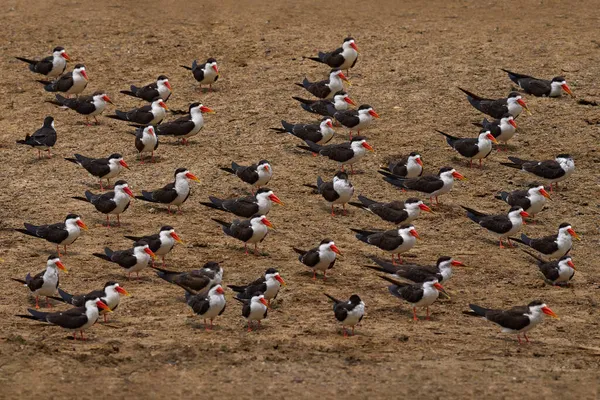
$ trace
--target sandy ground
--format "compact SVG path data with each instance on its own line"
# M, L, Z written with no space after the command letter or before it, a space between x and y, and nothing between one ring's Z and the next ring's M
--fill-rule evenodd
M482 169L469 169L433 130L437 128L459 136L474 136L481 116L455 87L459 85L490 96L503 97L512 86L500 66L545 77L564 74L578 97L598 101L599 11L594 1L557 2L475 1L388 2L228 1L128 3L56 0L32 3L9 0L0 5L2 65L0 115L2 265L0 315L0 397L62 398L67 396L178 397L215 393L224 398L343 396L457 398L597 398L600 349L598 329L598 146L600 109L577 104L573 98L527 98L534 115L519 118L519 131L508 154L528 158L548 158L565 151L575 158L578 171L540 214L538 224L523 227L532 237L553 233L560 222L569 221L582 238L571 251L578 269L571 289L545 286L531 261L518 249L500 250L492 238L465 217L459 206L468 204L482 211L500 212L507 207L492 196L497 191L523 187L531 178L499 165L508 153L493 153ZM327 68L301 57L336 47L351 33L362 51L356 68L350 72L352 98L372 105L382 117L365 133L376 151L359 164L360 173L351 177L357 192L383 201L408 197L384 182L375 170L391 156L419 150L429 173L450 164L466 176L433 215L423 216L414 223L422 238L407 260L429 264L441 255L451 255L473 267L457 271L447 286L453 298L434 304L432 321L412 322L409 307L388 294L385 283L363 267L369 254L384 255L354 239L349 227L390 228L381 221L354 208L348 216L331 218L323 201L301 185L334 175L335 163L297 151L295 138L269 132L283 118L293 122L313 121L290 97L307 94L292 83L326 76ZM26 66L12 57L45 55L56 45L64 45L75 61L87 64L91 90L106 89L120 110L137 107L140 103L117 92L132 83L147 83L163 72L168 75L175 90L169 106L182 109L199 100L218 112L207 117L204 130L185 148L166 138L157 151L158 163L139 165L127 125L102 116L100 126L85 127L77 114L55 108ZM122 235L152 233L165 224L173 224L187 244L176 247L167 262L171 269L189 270L209 260L223 261L226 285L252 280L269 267L278 267L288 284L278 298L277 307L258 332L246 333L239 306L228 291L228 307L214 332L205 332L181 300L181 291L144 270L142 280L128 282L120 270L90 255L106 246L125 249L129 243ZM61 277L61 287L72 292L89 291L114 278L131 292L107 327L99 324L88 331L89 341L73 342L63 330L14 317L32 304L26 290L9 279L41 270L53 246L11 231L26 222L45 223L61 221L68 212L79 212L91 228L63 259L70 272ZM176 167L187 167L201 178L180 215L168 216L162 208L135 201L114 230L101 227L103 217L89 205L70 199L88 189L98 191L97 182L63 158L75 152L103 157L117 150L133 168L122 175L137 193L168 183ZM197 204L209 195L228 197L248 192L248 188L218 169L233 160L245 164L270 159L276 174L269 185L287 205L274 208L269 217L277 228L263 243L261 257L245 256L239 243L225 236L210 217L232 218ZM548 320L531 334L533 344L520 346L489 323L462 315L469 302L504 308L542 298L562 319ZM290 247L312 248L324 237L332 237L344 254L327 282L313 281ZM341 337L324 291L343 298L357 292L367 304L367 314L353 339ZM37 161L35 152L14 144L53 114L59 137L52 159ZM216 56L222 73L214 93L200 94L190 74L178 65Z

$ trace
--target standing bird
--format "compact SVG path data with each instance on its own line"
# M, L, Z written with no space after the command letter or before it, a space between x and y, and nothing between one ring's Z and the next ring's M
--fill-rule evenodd
M164 226L160 228L159 233L145 236L134 236L126 235L123 237L137 242L141 240L148 243L149 247L156 256L162 256L163 268L165 265L165 257L173 248L176 242L179 243L183 243L183 242L172 226Z
M501 163L501 165L507 166L513 168L522 170L532 174L539 178L541 178L549 181L550 185L550 191L553 192L552 184L554 183L558 191L558 182L565 180L574 172L575 166L573 158L568 154L558 154L554 160L534 161L525 160L515 157L507 157L512 163Z
M321 145L328 143L333 138L335 131L334 131L331 117L324 117L319 124L292 124L283 120L281 121L283 128L270 128L279 133L288 133L301 139L304 141L309 141Z
M69 108L75 111L79 114L84 115L86 119L86 125L90 126L89 117L94 117L97 126L99 123L96 116L101 114L104 110L107 103L113 103L106 93L102 91L96 91L92 96L80 96L74 99L66 98L58 94L56 96L56 100L50 101L50 103L60 106Z
M426 307L427 313L426 320L430 319L429 307L438 299L440 292L449 298L442 285L438 282L436 278L431 277L421 283L410 283L400 282L386 276L381 276L379 277L393 284L388 287L389 292L394 296L406 301L410 304L413 309L413 320L417 322L418 318L416 312L416 308Z
M298 148L316 153L317 153L339 163L341 167L341 171L344 172L344 165L350 165L352 174L353 172L353 164L359 161L363 158L367 151L375 151L367 142L365 137L361 136L354 136L351 141L338 144L334 144L321 146L310 141L306 141L306 146L297 146Z
M343 204L343 215L347 214L346 209L346 205L352 197L354 193L354 188L348 178L348 175L344 172L337 172L333 178L332 182L324 182L321 177L317 177L317 185L311 185L307 184L303 185L314 189L327 201L331 208L331 215L335 217L334 208L334 204Z
M415 229L413 225L402 225L396 229L384 231L363 230L350 228L352 231L356 233L356 238L367 244L375 246L382 250L391 253L392 262L395 266L394 254L396 254L400 263L402 263L402 259L400 258L400 254L412 249L420 237Z
M513 238L511 239L526 245L552 259L558 259L568 254L572 247L572 237L575 237L578 241L580 239L579 235L574 231L569 223L561 223L558 228L558 233L555 235L550 235L535 239L536 238L531 238L524 234L522 234L520 239Z
M71 95L79 95L86 88L89 79L84 64L77 64L72 71L61 76L57 79L53 81L41 80L37 80L44 85L44 89L48 92L59 92L67 94L68 98Z
M330 99L320 99L318 100L306 99L295 96L291 97L295 100L301 103L301 107L306 111L326 117L333 117L336 112L347 110L350 105L355 106L356 104L348 95L345 91L342 90L334 94L334 96Z
M41 159L41 151L44 150L48 152L48 158L51 158L50 150L55 144L57 140L57 134L54 125L54 117L48 116L44 119L43 126L31 135L27 134L24 140L17 140L16 143L21 144L28 145L38 150L38 159Z
M89 191L85 191L85 197L77 196L73 197L73 199L89 202L96 208L96 210L106 215L107 227L110 227L110 222L109 215L112 214L117 216L118 226L120 226L120 214L124 212L130 205L130 198L135 197L125 180L120 180L116 182L115 181L114 190L101 194L94 194Z
M41 60L33 60L21 57L14 57L19 60L28 63L30 71L44 75L51 79L56 78L63 74L66 69L67 63L70 59L64 48L60 46L58 46L53 49L52 55L44 58Z
M502 68L502 70L508 74L509 78L528 94L531 94L537 97L560 97L563 91L567 93L572 97L574 96L564 77L560 76L555 77L550 80L539 79L534 77L509 71Z
M380 118L379 114L369 105L363 104L356 110L351 110L339 111L334 114L334 117L341 125L349 130L349 139L352 140L352 131L356 129L357 135L360 135L360 130L368 127L375 118Z
M142 125L155 125L161 123L166 116L166 111L168 107L164 101L159 96L152 101L151 105L146 105L126 112L118 110L116 110L114 115L109 115L108 118L119 120L133 122L131 123Z
M388 163L387 167L380 167L382 171L384 171L401 178L415 178L421 176L423 172L423 164L421 156L418 152L412 152L407 156L401 158L397 160L393 160Z
M15 229L19 232L31 236L44 239L48 242L56 245L57 254L60 258L60 253L59 246L63 246L66 255L67 250L67 246L72 244L78 239L81 234L81 229L87 230L88 228L79 215L73 214L68 214L63 222L53 224L36 226L28 223L24 223L25 229Z
M171 206L178 206L178 213L181 213L181 206L188 198L190 194L189 180L199 182L199 179L186 168L177 168L174 173L175 181L166 185L160 189L149 191L142 190L142 196L136 196L137 199L154 203L166 204L168 208L168 213L171 214Z
M56 254L53 254L48 257L45 270L32 277L29 272L24 280L13 278L10 279L25 285L35 297L36 301L36 309L39 309L39 296L45 296L47 306L51 307L48 297L52 296L56 293L59 283L59 269L66 273L67 271L64 265Z
M296 83L296 85L302 87L312 94L316 97L322 99L332 99L336 93L343 90L343 81L349 82L348 80L341 70L337 69L332 69L329 75L329 79L320 81L311 82L305 77L302 83Z
M133 247L131 249L114 251L107 247L104 250L104 254L100 253L93 253L92 255L106 261L114 263L118 265L126 271L129 279L132 272L135 272L138 279L139 279L139 272L148 266L150 260L155 258L156 256L150 249L148 243L145 241L141 240L134 243Z
M111 312L110 308L104 303L99 298L87 300L83 307L77 307L64 311L52 313L42 312L30 309L27 311L32 315L16 315L20 317L49 323L73 331L73 339L76 340L76 331L80 331L81 336L81 340L85 340L83 333L84 330L94 325L99 317L99 310Z
M519 92L510 92L507 98L495 99L486 99L472 93L464 89L458 88L467 95L467 99L472 106L481 112L499 120L504 115L508 113L516 119L524 109L531 114L527 105Z
M463 312L468 315L483 317L487 320L500 326L503 333L516 333L519 344L521 344L521 333L528 343L529 341L526 333L543 321L544 314L549 315L554 318L559 318L543 301L535 300L530 303L526 306L517 306L507 310L493 309L489 309L473 304L469 304L471 311Z
M189 144L189 138L198 134L204 125L203 113L215 113L215 111L210 108L205 106L200 103L192 103L189 106L187 115L172 121L156 126L156 130L159 135L168 136L173 136L176 138L181 139L181 143L187 145Z
M269 228L273 229L273 226L269 220L263 215L258 214L250 218L242 221L236 219L229 223L218 219L212 218L212 220L220 224L224 233L228 236L230 236L244 242L245 254L248 254L247 243L254 244L254 254L258 255L257 245L265 239Z
M380 266L365 265L364 267L388 274L401 279L407 279L415 283L422 283L428 280L432 277L436 279L442 284L447 282L453 276L453 266L466 266L463 263L448 256L443 256L438 258L435 266L427 266L406 264L404 265L395 265L385 261L376 257L370 257L370 259Z
M517 206L522 207L524 211L528 213L532 218L543 209L547 199L550 199L550 196L543 186L534 184L528 190L516 190L512 192L501 192L495 197L504 201L511 206Z
M234 298L242 303L243 303L242 311L242 315L247 321L247 328L248 332L252 331L252 322L256 321L259 328L261 320L267 318L268 304L264 297L263 293L257 292L249 299L240 299L236 297Z
M244 182L257 187L257 189L268 184L272 176L273 172L271 165L267 160L260 160L257 164L253 164L249 166L241 166L234 162L231 163L231 168L225 167L219 168L222 170L235 175ZM253 189L252 192L254 194Z
M266 188L262 188L257 191L256 195L224 200L216 197L210 196L209 197L210 202L201 202L202 205L215 209L231 213L244 218L249 218L256 214L265 215L269 213L273 202L283 206L284 204L274 193L271 189Z
M92 300L98 298L109 307L110 311L113 311L117 308L120 303L120 295L129 296L131 295L116 282L110 281L104 285L103 289L92 291L86 294L74 295L68 293L59 288L58 291L61 299L66 303L79 307L85 306L85 304L88 300ZM109 311L105 310L101 310L100 313L104 318L104 322L107 322L107 314Z
M122 172L123 168L129 169L128 165L124 160L121 154L117 153L114 153L106 158L92 158L84 156L80 154L74 154L74 158L64 158L66 160L79 165L85 169L88 173L98 179L100 184L100 190L103 191L104 189L102 184L102 180L106 179L109 186L110 184L110 179L115 178Z
M513 137L516 131L517 125L512 114L506 113L501 118L492 121L488 121L485 117L481 123L474 123L474 125L483 128L484 130L488 130L497 141L504 143L506 151L507 146L507 142ZM500 151L500 147L498 147L498 151Z
M192 289L180 284L186 291L186 302L193 311L197 315L204 320L205 331L213 330L213 322L216 317L222 315L226 307L226 300L224 294L224 290L220 284L216 284L210 289L206 295L200 294ZM210 321L210 326L205 322L208 318Z
M191 67L181 65L181 67L192 71L194 77L200 84L200 92L202 89L202 84L209 84L209 92L213 91L212 90L212 84L218 80L219 76L219 71L216 59L214 58L209 58L206 63L200 64L197 63L197 60L194 60Z
M472 163L473 159L478 159L480 169L482 166L482 159L487 157L492 152L492 143L497 143L496 139L494 138L489 130L483 129L482 128L477 139L473 138L460 138L450 135L436 129L436 131L446 137L446 142L461 155L470 160L470 168L472 168Z
M185 272L180 272L167 270L153 266L152 268L156 270L157 276L166 281L183 287L187 290L191 289L201 296L206 296L211 288L218 284L222 284L223 268L216 262L210 261L205 263L202 268Z
M524 211L522 207L518 206L512 206L507 214L489 215L467 207L460 206L467 211L467 217L481 226L493 234L499 237L499 244L500 248L504 248L502 241L503 237L507 239L509 247L512 247L510 236L514 234L520 230L522 226L524 217L529 217L528 213Z
M336 260L336 255L341 255L341 252L332 239L323 239L318 246L307 251L292 247L295 252L299 254L298 258L300 262L313 270L313 280L316 280L316 271L323 271L323 280L326 280L326 271L333 268Z
M262 293L270 306L270 301L275 299L279 292L281 285L285 286L286 284L278 271L274 268L268 268L263 276L246 285L228 285L228 287L237 293L235 298L250 300L256 292Z
M160 75L155 82L149 84L142 87L137 87L133 85L130 86L130 90L126 90L120 91L120 93L139 98L144 100L148 102L152 102L155 98L159 97L166 102L169 98L172 92L172 88L170 83L168 77L164 75Z
M419 199L415 198L408 198L405 202L393 201L388 203L378 202L361 195L358 196L360 203L349 202L350 205L363 209L370 212L385 221L390 222L396 225L411 223L413 221L419 216L421 211L429 212L432 213L433 211Z
M567 285L573 277L576 269L571 256L567 255L561 257L557 260L547 261L525 250L523 251L535 260L536 260L538 268L543 275L546 281L556 286Z
M317 57L309 57L309 59L315 61L326 64L330 67L342 70L346 70L349 74L349 69L354 67L358 58L358 48L353 37L349 37L345 38L341 47L331 52L319 52Z
M351 295L348 301L341 301L326 293L324 295L334 302L333 308L334 314L337 320L342 324L343 336L347 338L348 334L345 326L350 326L352 329L352 336L354 336L354 329L357 324L361 322L365 312L365 305L358 295L355 294Z
M128 131L130 134L135 136L135 146L138 152L140 164L144 164L143 157L143 153L151 153L151 162L154 162L154 151L158 148L159 142L155 127L151 125L146 126L141 126L137 127L135 131Z
M426 194L430 198L430 202L433 203L433 197L436 201L436 205L439 205L437 196L448 193L452 190L454 183L454 179L465 180L467 179L451 167L442 167L439 171L437 175L426 175L415 178L400 178L388 173L384 171L378 171L384 176L384 180L389 183L400 188L418 191Z

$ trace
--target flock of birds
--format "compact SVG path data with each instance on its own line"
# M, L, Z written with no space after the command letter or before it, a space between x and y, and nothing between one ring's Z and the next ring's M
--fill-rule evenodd
M353 202L354 190L345 167L354 173L354 165L373 149L362 134L380 115L368 104L357 106L343 87L358 58L358 48L353 38L346 38L339 49L310 58L331 68L328 79L312 82L306 79L298 85L314 96L312 100L294 96L302 108L320 118L319 123L292 123L281 120L281 128L272 128L275 132L292 135L303 141L298 148L337 162L341 168L329 182L318 177L316 185L307 184L331 206L331 215L335 216L335 205L341 205L345 215L347 203L398 227L390 230L352 229L358 240L391 255L391 262L371 255L374 264L367 267L380 273L381 278L390 283L389 292L410 305L417 321L417 308L425 308L429 320L429 307L442 295L448 296L443 286L452 276L452 267L465 265L451 257L441 256L434 266L402 263L401 254L413 248L420 237L413 223L422 212L431 212L440 195L451 193L455 180L465 180L454 167L442 166L437 174L425 174L421 154L414 152L381 168L382 179L403 191L415 191L430 199L430 206L415 196L401 201L381 202L361 195ZM464 206L467 217L498 238L501 248L514 241L524 244L547 282L554 285L567 285L574 275L575 266L570 255L573 237L580 239L569 223L560 224L555 234L534 239L524 234L515 238L527 218L533 218L541 212L554 189L574 172L574 160L567 154L558 154L554 160L535 161L512 157L503 165L524 171L549 184L549 192L543 184L536 183L525 189L498 193L497 197L511 206L507 213L489 214ZM36 309L28 309L29 314L18 316L56 325L81 334L102 316L117 309L121 297L130 295L119 283L110 281L102 288L86 294L72 295L59 288L59 271L67 271L60 259L60 248L72 245L87 227L79 215L69 213L63 222L47 225L25 223L21 233L46 240L56 246L57 253L48 257L45 271L15 280L26 285L36 299ZM211 330L214 319L224 312L226 304L222 267L216 262L207 262L201 269L179 272L166 269L165 257L181 239L172 226L163 226L157 234L143 236L125 236L134 246L124 250L105 249L94 256L118 266L129 275L152 267L159 277L184 289L187 303ZM117 110L107 117L131 124L140 161L149 153L152 162L161 136L173 136L185 144L203 128L204 114L215 112L201 103L191 103L187 111L169 111L184 116L165 122L172 88L167 76L161 74L155 82L142 87L133 86L120 92L150 103L128 111ZM117 216L117 225L133 198L166 206L169 214L173 205L180 209L190 194L190 182L199 180L187 168L178 168L171 183L159 189L144 191L136 197L125 180L118 179L111 190L104 192L103 180L116 179L129 166L119 153L103 158L93 158L78 154L65 159L80 166L99 181L101 193L86 192L75 199L87 202L106 217L106 225L110 228L110 215ZM284 205L275 193L266 187L274 173L269 161L263 160L245 167L234 162L222 170L235 176L252 188L252 196L226 199L211 196L202 205L243 218L230 221L214 218L226 235L243 242L247 255L250 244L258 254L258 246L273 226L266 216L274 203ZM516 118L524 111L530 112L521 92L510 92L506 98L488 99L461 88L472 107L493 118L476 124L481 129L475 138L461 138L439 131L449 145L472 166L473 160L483 161L501 141L506 146L517 130ZM46 91L57 93L51 103L95 120L112 101L104 91L82 96L89 79L84 65L78 63L71 72L65 73L69 57L63 47L56 47L52 55L39 61L18 57L29 65L30 71L47 76L47 80L40 80ZM276 269L269 267L261 277L245 285L230 285L242 307L242 313L251 331L253 322L260 325L285 282ZM543 301L535 300L526 305L503 310L489 309L471 303L466 314L479 316L499 325L504 332L516 333L519 341L546 316L557 316ZM341 252L332 239L325 239L310 250L294 249L300 262L313 271L313 280L321 272L324 280ZM536 96L559 97L564 92L573 95L564 78L539 79L505 70L509 78L526 93ZM324 294L332 301L335 318L341 323L344 336L362 321L366 305L356 293L346 301ZM39 130L18 142L48 154L57 139L53 116L48 116ZM210 57L206 63L183 67L191 71L195 79L210 90L219 77L217 61ZM59 300L76 307L65 311L39 312L39 296ZM348 130L349 141L331 144L336 124ZM156 256L162 256L162 267L155 265Z

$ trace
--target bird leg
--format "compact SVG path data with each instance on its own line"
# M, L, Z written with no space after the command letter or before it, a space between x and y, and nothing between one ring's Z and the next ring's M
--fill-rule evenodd
M57 244L56 248L58 256L58 257L62 257L61 256L59 248L59 245Z
M99 125L99 121L98 121L96 116L94 116L94 118L96 125Z
M212 84L209 84L209 93L213 92L212 91Z
M152 151L151 154L151 162L154 163L155 162L154 159L154 151Z
M67 247L68 246L64 245L64 252L65 256L67 253Z
M81 340L84 341L86 340L83 333L83 330L80 330Z
M479 159L479 167L481 170L482 166L482 159Z
M259 255L258 252L257 248L257 244L255 244L254 249L254 255L258 256Z
M110 227L110 222L108 214L106 217L106 225L109 229Z
M335 216L333 203L331 206L331 216Z
M326 273L327 272L325 269L324 274L323 280L326 281L327 280Z
M522 342L518 333L517 332L517 337L519 344L522 344Z
M76 331L74 331L73 336L73 340L76 341L77 339Z
M119 227L121 226L120 219L120 214L117 214L117 222L118 220L117 226Z
M128 281L131 280L131 272L128 272L127 278L128 276Z
M345 206L345 202L343 205L343 215L345 216L347 215L347 211Z
M398 261L401 265L403 262L403 261L400 256L400 253L397 254Z
M416 312L416 307L413 307L413 319L414 321L418 321L418 318Z
M431 320L430 319L429 307L427 305L426 309L427 311L426 318L427 320Z
M162 264L164 268L166 264L165 261L165 256L162 256L162 259L163 263Z
M52 306L50 302L49 303L49 299L46 295L46 303L48 308L52 308Z
M249 320L248 323L247 331L250 332L252 331L251 324L251 323Z
M344 337L348 337L347 331L345 327L345 326L342 325L343 335Z
M349 134L349 138L351 142L352 139L352 132L350 129Z
M48 154L48 157L46 158L50 158L48 159L52 158L52 155L50 149L47 150Z
M245 254L248 255L248 252L247 245L245 242L244 246L245 250Z
M168 205L168 213L170 216L171 212L171 211L170 207L172 206Z
M354 336L354 326L352 326L352 336Z
M505 248L502 243L502 239L499 239L499 246L502 250L503 249Z
M104 323L108 322L107 321L107 315L105 314L103 315L104 319Z
M392 264L395 265L396 265L394 257L394 256L393 252L391 256L392 260Z
M510 238L507 238L508 246L512 248L513 247L514 247L511 241L510 242Z
M530 342L525 332L523 335L526 340L527 343L531 343Z
M36 309L39 309L40 308L39 303L39 296L36 296Z
M472 158L470 161L470 168L472 168Z
M176 206L178 207L178 211L177 212L178 214L182 214L181 205Z
M102 185L102 180L101 178L99 183L100 185L100 190L103 191L104 191L103 184Z
M345 172L343 163L341 166L341 172Z
M353 175L354 174L353 165L352 163L351 165L351 174Z
M140 279L139 272L136 272L136 278L139 282Z
M316 270L313 269L313 281L316 281Z

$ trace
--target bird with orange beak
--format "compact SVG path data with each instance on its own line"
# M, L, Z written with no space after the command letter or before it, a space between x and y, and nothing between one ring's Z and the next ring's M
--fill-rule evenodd
M430 277L421 283L411 283L401 282L387 276L381 276L379 277L393 284L388 287L390 294L409 303L413 310L413 320L417 322L418 318L416 312L416 308L420 308L425 307L427 311L426 319L429 320L430 316L429 307L438 299L440 292L449 298L450 296L446 293L444 288L435 277Z
M255 293L259 292L263 294L269 305L271 301L276 298L282 285L287 286L284 280L277 269L273 268L268 268L263 276L248 284L244 285L228 285L228 287L238 294L235 295L239 299L251 299Z
M482 159L487 157L492 152L492 143L496 144L498 143L490 131L486 129L482 129L479 134L478 138L460 138L450 135L439 130L436 131L446 137L446 142L461 155L470 160L470 168L472 168L472 163L473 159L479 160L479 167L482 168Z
M515 118L519 116L523 110L526 110L530 115L531 113L526 103L519 92L510 92L506 98L492 99L484 98L459 87L458 89L465 93L470 104L479 111L492 117L498 119L507 113L511 115Z
M107 313L116 310L120 303L120 296L131 296L128 292L116 282L110 281L104 285L103 289L92 291L86 294L74 295L70 294L62 289L58 288L60 299L66 303L71 304L77 307L83 307L87 301L93 299L98 298L108 306L110 310L105 309L101 309L100 313L104 318L104 322L107 322Z
M148 266L151 260L155 258L156 256L149 247L148 242L141 240L134 243L133 248L125 250L114 251L107 247L104 250L104 254L100 253L93 253L94 256L109 262L117 264L127 272L129 280L132 272L135 272L138 279L139 279L139 272Z
M319 52L317 57L309 57L310 60L316 61L328 65L329 67L347 71L349 74L349 69L355 66L358 56L359 51L354 38L352 37L345 38L341 47L331 52Z
M157 256L161 256L163 261L162 265L165 266L165 257L173 248L176 242L183 244L183 242L172 226L162 226L158 234L143 236L133 236L125 235L124 237L131 240L136 241L142 240L147 242L150 248L155 254ZM153 265L154 267L154 260Z
M171 214L171 206L178 206L178 213L181 213L181 205L188 199L190 192L189 180L199 182L199 179L186 168L177 168L174 174L175 181L166 185L160 189L149 191L142 190L142 196L136 196L136 198L144 201L163 204L167 205L168 213Z
M245 254L248 254L247 244L254 244L254 254L258 256L258 251L257 247L258 243L262 242L268 233L268 229L274 229L272 223L263 215L257 214L250 218L241 221L236 219L229 223L218 219L212 218L212 220L220 224L224 233L227 235L244 242Z
M120 110L116 110L114 115L109 115L108 118L125 121L140 125L156 125L161 123L166 117L166 112L168 107L164 101L159 96L153 100L151 104L125 112Z
M531 94L538 97L560 97L563 91L570 95L571 97L575 97L563 76L557 76L549 80L541 79L526 75L517 73L505 69L501 69L508 74L509 78L528 94Z
M205 330L208 331L212 330L213 326L213 320L218 316L222 315L225 310L226 304L223 287L219 283L211 287L207 295L200 294L192 289L182 284L178 284L186 290L186 301L195 314L204 320ZM209 326L205 320L210 319L210 324Z
M273 169L269 161L262 159L258 163L247 166L238 165L237 163L233 162L231 163L231 167L222 167L221 170L237 176L241 180L246 183L259 188L267 184L273 176ZM252 192L254 194L253 189Z
M52 307L49 301L48 297L52 296L56 293L59 283L59 274L58 269L66 273L67 271L64 265L56 254L53 254L48 257L45 270L37 274L33 277L28 273L25 279L11 278L15 281L25 285L35 297L36 303L36 309L39 309L39 296L45 296L47 306Z
M77 64L72 71L61 76L57 79L51 82L46 80L38 80L38 82L44 84L44 89L48 92L59 92L67 94L67 98L73 95L79 95L87 86L89 78L86 71L86 67L82 64Z
M568 254L572 247L572 238L580 239L579 235L572 229L571 224L564 222L559 225L557 234L545 236L540 238L531 238L524 234L522 234L520 239L513 238L513 240L524 244L552 259L560 258Z
M134 195L126 181L122 180L118 180L114 186L114 190L100 194L94 194L89 191L85 191L85 197L77 196L71 197L74 199L91 203L96 209L98 211L106 215L106 226L110 228L110 222L109 215L117 215L117 225L120 226L120 214L124 212L129 207L130 199L134 197Z
M15 229L19 232L30 236L44 239L48 242L56 245L57 254L60 258L59 246L63 246L66 255L67 250L67 246L72 244L80 237L82 229L87 230L88 228L79 215L75 214L68 214L65 219L64 222L46 225L33 225L28 223L24 223L25 229Z
M533 219L536 214L542 211L547 200L551 198L549 194L545 189L543 185L533 184L528 190L517 190L509 193L507 192L501 192L495 197L502 200L503 200L512 206L521 206Z
M293 247L292 249L299 255L298 258L301 263L313 270L313 280L316 280L316 271L320 271L323 272L323 281L327 279L326 274L328 270L333 268L336 261L337 255L341 256L341 252L332 239L323 239L318 246L306 251Z
M344 81L350 84L350 82L340 69L332 69L329 75L329 79L320 81L311 82L305 77L302 83L296 83L296 85L302 87L312 94L316 97L322 99L332 99L336 93L344 89L343 83Z
M413 225L402 225L396 229L384 231L368 230L355 229L351 228L352 231L356 233L356 238L365 243L376 247L387 252L391 253L392 260L392 264L395 264L394 254L396 254L400 263L402 263L402 259L400 258L400 254L412 249L420 237Z
M487 320L500 326L503 333L516 333L519 344L521 344L521 333L529 344L529 339L526 334L528 332L543 321L545 314L557 319L559 317L542 301L538 300L534 300L526 306L517 306L507 310L497 309L489 309L473 304L468 304L471 310L463 313L469 315L483 317Z
M260 320L267 318L268 307L269 309L268 303L261 292L257 292L249 299L240 299L236 297L233 299L235 299L243 304L242 311L242 315L247 321L247 328L248 332L252 332L252 324L255 320L259 328L262 321Z
M79 165L85 169L88 173L98 179L99 179L100 189L102 192L104 189L102 183L103 178L107 180L108 185L110 185L110 179L115 178L125 169L129 169L128 165L124 160L122 155L118 153L114 153L105 158L93 158L84 156L80 154L74 154L74 158L64 158L66 160Z
M93 117L97 126L99 123L96 116L100 115L106 107L107 103L113 104L113 102L105 92L101 91L97 91L89 96L80 96L74 99L66 98L58 94L55 96L56 100L48 101L53 104L65 108L69 108L81 115L85 116L86 125L90 127L89 117Z
M137 87L133 85L130 86L130 90L126 90L120 91L120 93L139 98L144 100L148 102L152 102L155 98L159 97L166 102L170 96L172 91L172 87L167 76L163 75L160 75L155 82L149 84L142 87Z
M359 161L365 156L367 151L374 151L373 147L368 143L366 138L362 136L356 136L351 139L351 141L338 144L333 144L322 146L307 140L305 146L298 144L298 148L315 153L328 158L339 163L341 168L341 171L344 172L344 165L350 165L352 174L353 172L353 165Z
M191 67L182 65L180 66L188 70L191 70L195 80L200 83L199 89L202 93L202 85L209 85L208 91L212 93L212 84L216 82L219 78L220 74L216 59L211 57L206 62L202 64L198 64L197 60L194 60Z
M394 175L386 171L378 171L384 175L384 180L389 183L400 188L418 191L427 194L432 204L434 197L436 205L439 205L438 198L439 195L449 193L453 187L455 179L462 180L467 180L464 176L451 167L442 167L439 171L437 175L425 175L415 178L402 178Z
M44 75L51 79L57 78L63 74L66 69L67 63L70 59L70 58L65 49L60 46L58 46L53 49L52 55L44 58L41 60L33 60L21 57L15 57L19 60L28 63L30 71Z
M364 104L355 110L352 109L343 111L339 111L334 114L334 117L341 125L349 130L349 139L352 140L352 131L356 129L357 135L360 135L360 130L368 127L374 119L380 118L379 114L370 105Z
M463 206L461 207L467 211L467 217L478 224L485 229L499 238L499 247L503 249L502 239L507 239L509 247L512 247L510 236L514 234L520 230L523 224L523 218L529 217L529 214L524 211L522 207L516 206L511 207L511 208L507 214L501 214L491 215L480 212L468 207Z
M201 202L202 205L215 209L231 213L244 218L249 218L256 214L267 215L271 209L273 202L282 206L285 205L271 189L263 187L256 191L255 196L247 196L230 199L223 199L212 196L209 197L210 202Z
M188 115L182 117L172 121L158 125L156 129L157 134L164 136L173 136L181 140L182 144L189 145L189 138L190 138L198 134L204 126L204 118L203 114L207 113L212 114L216 113L214 110L198 102L189 105L188 110Z

